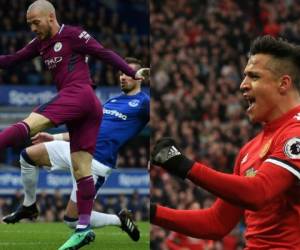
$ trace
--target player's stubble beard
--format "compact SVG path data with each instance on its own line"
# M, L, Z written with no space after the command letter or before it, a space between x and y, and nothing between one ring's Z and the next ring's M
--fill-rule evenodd
M135 89L135 85L134 84L130 84L130 83L125 82L121 84L121 90L126 94L127 94L134 90Z
M43 34L41 38L39 39L44 40L51 38L52 36L51 28L49 24L48 23L46 30L45 28L44 37Z
M131 90L125 87L121 87L121 90L126 94L128 94Z
M127 94L129 91L130 93L130 88L129 90L130 85L125 81L127 80L121 80L120 85L122 91Z

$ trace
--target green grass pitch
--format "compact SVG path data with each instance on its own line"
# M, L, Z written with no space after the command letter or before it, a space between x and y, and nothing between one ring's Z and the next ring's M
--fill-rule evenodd
M72 233L72 230L62 223L37 223L20 223L12 225L0 224L0 250L57 250L69 237ZM131 250L135 249L140 250L149 250L149 229L150 227L148 222L139 222L138 226L141 232L141 239L137 242L132 241L127 234L117 227L112 226L95 229L96 237L95 241L89 245L82 247L82 249L91 250Z

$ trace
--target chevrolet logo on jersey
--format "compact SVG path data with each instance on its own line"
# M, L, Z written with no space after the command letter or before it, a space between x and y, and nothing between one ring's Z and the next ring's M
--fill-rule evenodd
M257 170L256 170L252 167L250 168L245 172L245 176L248 177L252 177L256 176Z

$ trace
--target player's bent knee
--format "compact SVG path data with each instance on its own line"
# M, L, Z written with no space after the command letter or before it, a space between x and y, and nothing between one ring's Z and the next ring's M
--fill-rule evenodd
M45 143L40 143L26 148L26 152L30 159L36 164L33 165L38 166L43 166L52 167L52 165L50 159L49 154L45 145Z
M24 149L21 151L20 158L21 167L27 167L31 165L34 166L36 165L34 161L31 158L27 152L26 149Z
M78 219L77 218L73 218L69 217L66 215L64 217L64 222L69 228L73 229L77 228L76 227Z

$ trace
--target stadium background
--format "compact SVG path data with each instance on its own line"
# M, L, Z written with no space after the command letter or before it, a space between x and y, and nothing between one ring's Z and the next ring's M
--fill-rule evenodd
M151 50L152 77L151 86L151 126L152 132L151 139L154 141L163 136L171 136L178 141L185 154L191 158L200 160L223 172L232 172L235 157L240 147L256 133L258 128L251 125L245 115L245 108L239 88L251 41L257 36L263 34L269 34L283 37L292 42L300 43L300 2L296 0L259 0L245 1L217 0L213 1L205 0L180 0L176 1L168 0L151 0L150 4ZM188 182L183 182L170 176L160 169L152 169L151 174L151 200L172 208L183 209L205 207L209 207L215 198L205 191ZM201 241L189 241L199 245L193 248L183 244L187 239L154 226L151 232L151 249L155 250L198 249L223 249L230 250L243 249L243 236L244 226L242 221L223 242Z
M79 0L57 0L52 2L56 8L59 22L81 26L91 34L106 47L110 48L117 52L124 57L129 56L141 59L145 65L150 65L149 52L149 7L146 0L93 0L89 1ZM132 210L137 220L148 220L149 190L149 180L146 168L149 155L149 128L146 128L121 151L118 163L120 171L114 175L111 181L106 187L95 205L96 209L103 212L116 213L123 207L127 207ZM50 73L44 70L41 60L37 58L32 61L28 61L8 70L0 70L0 128L2 129L13 122L21 120L27 116L34 106L47 101L55 92ZM19 0L0 0L0 15L1 19L0 28L0 54L12 53L21 48L32 39L33 35L26 23L25 17L27 8L33 1ZM62 221L64 211L71 185L69 175L64 173L49 174L45 171L40 171L41 175L39 187L38 201L41 211L40 221ZM20 179L20 174L18 161L20 149L16 150L9 149L0 153L0 220L5 215L15 210L23 200ZM118 82L118 73L111 66L103 64L101 61L90 58L91 73L94 83L98 86L97 93L103 103L107 98L120 93ZM55 133L64 131L64 126L50 131ZM144 86L145 91L149 92L149 86L147 82Z

